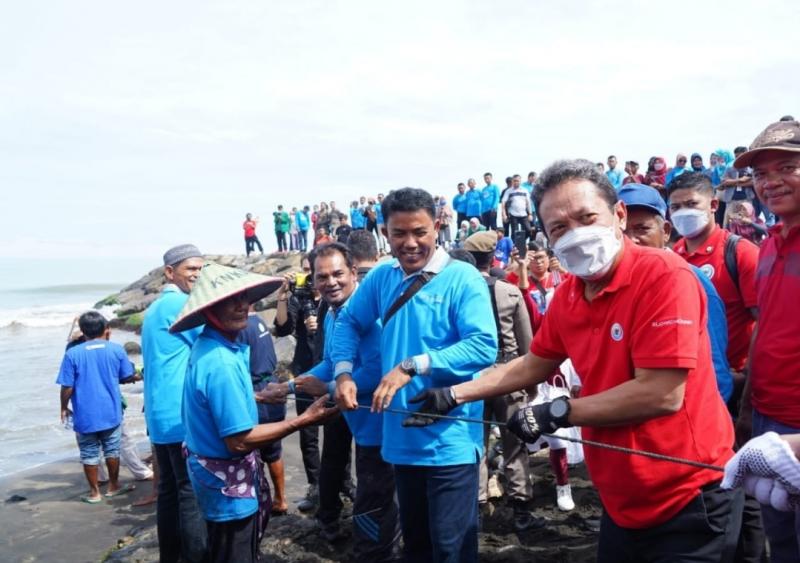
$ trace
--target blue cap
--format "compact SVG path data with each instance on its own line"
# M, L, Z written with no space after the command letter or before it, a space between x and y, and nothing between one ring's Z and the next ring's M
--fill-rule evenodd
M666 218L667 207L665 202L658 191L652 187L641 184L634 183L630 183L625 185L619 190L618 195L619 199L624 202L627 207L644 207L657 213L664 218Z

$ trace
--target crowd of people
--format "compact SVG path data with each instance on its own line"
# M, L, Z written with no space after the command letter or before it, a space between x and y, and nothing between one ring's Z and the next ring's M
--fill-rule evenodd
M615 155L608 156L605 163L597 161L596 166L617 191L629 184L645 185L655 188L666 201L668 185L683 174L700 173L709 179L717 201L714 219L718 225L757 244L766 237L768 227L775 223L775 215L763 206L754 189L751 170L734 166L734 159L746 151L748 147L738 146L734 150L718 149L710 154L707 168L700 153L692 153L690 159L683 153L676 154L674 166L670 167L663 156L653 156L649 158L645 174L641 174L639 162L627 160L622 171ZM504 189L495 184L492 173L488 172L483 175L484 186L479 188L474 177L458 185L454 197L434 196L437 221L439 225L438 243L446 248L457 247L470 235L480 230L502 228L506 237L521 231L533 238L541 229L532 195L537 184L537 172L530 171L524 183L518 174L506 177ZM362 196L352 201L347 212L340 211L334 200L311 206L293 207L289 213L279 204L273 214L273 224L278 252L306 252L309 248L309 229L312 237L311 247L334 241L344 242L351 231L363 229L373 234L381 252L387 251L386 239L382 232L384 220L380 205L385 195L379 194L375 197ZM257 247L263 255L263 247L255 232L259 219L248 212L243 225L247 256Z
M268 519L287 512L280 439L298 431L308 490L297 509L315 514L321 536L332 543L352 532L356 561L477 562L478 530L495 497L503 494L512 505L516 532L548 526L532 507L530 452L546 444L556 484L554 500L563 512L574 509L568 476L570 457L584 460L603 507L597 550L597 561L728 561L800 561L800 394L797 383L799 313L792 308L800 281L800 122L787 118L770 125L746 148L717 152L709 170L698 155L678 156L674 168L654 157L642 177L634 160L618 172L617 161L560 160L526 179L511 175L501 191L487 172L480 190L473 179L459 185L453 200L411 187L353 201L348 216L331 203L274 213L279 251L306 251L308 228L316 234L312 250L302 257L301 270L277 279L205 262L195 245L173 247L163 255L167 285L145 314L142 334L146 421L160 472L157 506L161 561L255 561ZM100 495L91 478L101 449L116 480L117 430L120 409L112 395L133 375L117 349L101 341L100 327L82 321L86 341L67 352L60 377L63 417L71 399L80 449L93 499ZM271 334L296 338L289 379L277 379ZM98 424L86 427L85 395L101 391L109 402ZM252 310L255 303L277 291L277 308L272 329ZM487 451L495 422L502 461L496 469ZM248 253L254 249L257 220L248 215L244 227ZM353 500L353 520L342 520L343 497ZM570 444L581 436L598 444L575 450ZM294 403L297 417L287 418L288 400Z

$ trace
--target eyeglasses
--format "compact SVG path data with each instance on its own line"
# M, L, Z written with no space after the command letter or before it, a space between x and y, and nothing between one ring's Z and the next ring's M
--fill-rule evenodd
M685 163L688 161L685 159L678 159L677 162L680 163Z

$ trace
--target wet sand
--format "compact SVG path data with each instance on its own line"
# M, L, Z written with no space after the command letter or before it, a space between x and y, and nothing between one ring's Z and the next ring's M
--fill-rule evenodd
M126 561L156 562L158 558L155 524L155 505L135 509L130 503L149 495L151 482L138 482L134 492L94 505L79 502L87 488L76 452L75 459L41 466L0 481L0 526L0 562L66 561L71 562ZM588 562L594 560L596 533L586 521L600 517L598 496L587 480L584 466L570 469L570 475L576 509L569 513L559 512L555 505L555 490L546 457L531 457L535 477L534 505L538 515L549 519L545 528L517 533L513 532L510 509L503 500L494 503L494 513L485 519L480 541L481 562ZM313 519L298 512L295 506L304 493L306 484L300 458L298 436L292 436L284 441L287 493L291 511L285 516L272 518L261 546L262 561L268 563L311 562L322 563L352 561L352 553L349 538L332 545L320 538ZM122 468L122 483L132 481L130 474ZM8 501L14 494L26 499L16 502Z

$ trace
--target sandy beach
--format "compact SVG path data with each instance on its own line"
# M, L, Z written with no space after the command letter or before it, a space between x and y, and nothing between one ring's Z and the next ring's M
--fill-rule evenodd
M130 503L149 495L151 482L137 482L134 492L94 505L83 504L79 499L87 487L76 456L0 479L0 527L4 530L0 542L0 562L92 562L105 561L154 562L158 560L155 526L155 505L135 509ZM568 514L555 510L553 483L546 457L531 457L536 479L534 494L537 514L548 519L547 527L517 534L511 531L511 510L502 500L495 504L494 514L485 520L480 549L482 561L501 562L586 562L594 560L596 533L587 520L597 518L600 512L597 494L587 480L584 466L571 469L570 476L577 508ZM293 436L284 441L287 495L290 501L290 513L286 516L273 518L261 546L262 562L345 562L352 559L349 540L332 545L320 539L313 519L298 512L295 507L305 490L305 479L302 469L297 436ZM132 476L124 467L121 471L121 483L132 482Z

